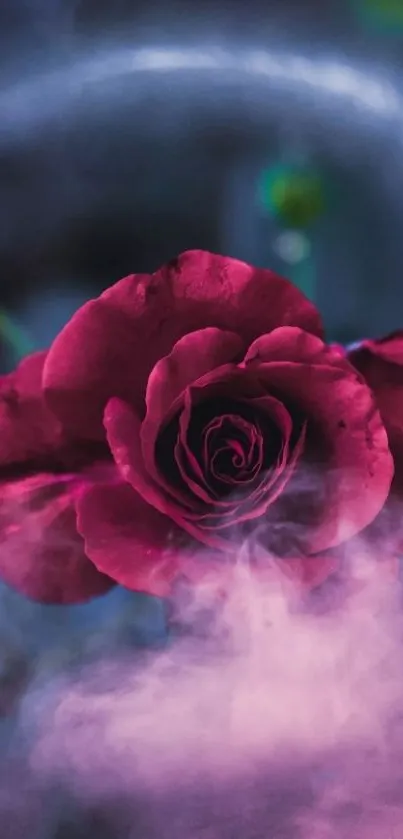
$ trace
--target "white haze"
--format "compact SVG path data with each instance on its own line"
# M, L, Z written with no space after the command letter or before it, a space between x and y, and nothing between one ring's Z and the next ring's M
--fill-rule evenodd
M401 659L402 622L399 586L381 571L367 544L356 544L354 557L348 557L344 577L354 582L328 585L302 603L288 581L275 575L263 586L242 562L235 571L229 598L213 610L208 582L183 605L180 621L187 631L174 634L166 645L149 650L107 645L108 621L104 624L96 654L72 663L61 657L58 667L44 668L39 654L34 675L21 702L6 743L7 770L2 783L2 799L12 839L25 839L29 823L31 839L59 839L92 836L132 839L268 839L399 839L403 834L403 685ZM67 648L72 635L66 626L58 649ZM89 625L88 642L81 636L81 649L94 642L95 629ZM66 833L57 833L57 825L67 820ZM110 621L111 636L117 629Z

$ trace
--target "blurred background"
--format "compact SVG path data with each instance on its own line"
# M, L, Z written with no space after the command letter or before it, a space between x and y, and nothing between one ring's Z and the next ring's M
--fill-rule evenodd
M27 351L46 347L78 306L127 273L151 271L187 248L204 248L277 270L297 283L321 308L330 339L346 343L403 327L403 0L205 0L201 3L167 0L0 0L0 373L9 370ZM98 603L72 608L36 607L2 588L0 620L0 748L11 762L10 723L30 678L41 679L101 649L165 643L165 617L161 603L117 589ZM32 839L118 835L109 831L105 816L89 815L87 822L58 818L54 824L30 829ZM15 839L28 835L10 804L0 804Z
M403 183L403 3L398 0L256 0L241 5L232 0L203 0L203 4L145 0L0 0L0 296L1 370L8 370L28 349L46 346L79 304L129 272L152 271L184 249L205 248L273 268L301 286L321 306L330 338L346 342L402 326L401 291Z

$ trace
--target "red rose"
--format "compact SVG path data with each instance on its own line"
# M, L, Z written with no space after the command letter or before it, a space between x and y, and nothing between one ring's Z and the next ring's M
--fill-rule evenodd
M269 271L253 268L236 260L197 251L186 253L153 275L132 275L120 281L97 299L82 306L49 349L34 399L38 429L32 441L24 437L30 409L6 420L7 443L2 454L10 476L44 472L66 505L75 551L72 572L65 556L68 599L88 597L98 578L88 583L88 568L101 572L101 589L109 579L133 589L165 596L180 575L196 580L210 569L225 577L244 538L256 533L256 555L274 553L282 566L313 586L335 569L331 549L362 530L378 515L388 496L394 469L386 435L370 389L341 353L323 344L320 317L311 303L291 284ZM16 558L9 559L5 540L0 566L6 579L27 591L32 580L32 596L38 596L35 580L39 577L45 590L47 574L56 591L55 576L63 589L62 561L51 571L49 550L42 563L39 546L34 558L26 551L24 573L20 575ZM41 502L44 527L37 545L47 547L47 502Z

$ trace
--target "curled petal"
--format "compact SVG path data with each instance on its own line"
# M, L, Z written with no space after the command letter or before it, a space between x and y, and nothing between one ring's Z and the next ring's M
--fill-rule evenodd
M312 476L306 469L306 487L314 502L318 492L318 480L322 490L321 512L305 547L308 553L319 553L344 541L364 529L381 511L388 497L394 472L394 466L385 429L372 394L362 379L351 372L332 367L284 362L261 364L261 374L269 385L292 400L313 424L318 438L326 448L325 462L312 465Z
M257 339L250 348L245 359L245 368L259 366L259 378L282 395L285 401L290 399L314 425L326 446L326 463L319 470L318 478L323 486L322 514L305 547L309 553L318 553L344 541L362 530L375 519L387 500L393 478L394 466L385 429L373 395L362 377L358 375L348 360L332 348L327 346L318 338L295 328L283 328ZM307 485L312 476L307 474Z
M105 412L105 425L109 444L117 466L122 477L141 498L144 502L171 522L171 526L176 525L198 541L198 530L188 519L190 511L194 509L193 498L180 500L172 495L168 495L163 488L155 483L145 470L139 438L139 421L127 405L120 400L115 399L110 401ZM226 549L227 541L217 539L222 549Z
M0 485L0 576L3 581L31 599L50 604L67 604L78 603L103 594L114 585L114 581L99 572L85 554L83 541L77 532L74 500L78 486L67 476L57 476L46 474L38 474L32 477Z
M304 438L303 433L292 452L288 455L288 444L286 438L275 469L266 473L254 489L250 499L244 503L235 498L221 504L214 512L200 493L176 493L166 490L161 481L157 484L145 468L139 439L140 422L131 409L120 400L114 399L109 401L105 414L105 426L110 447L121 475L143 499L157 511L170 519L193 539L206 545L213 550L236 553L237 547L235 539L237 526L242 522L251 520L262 515L269 505L275 501L290 478L303 446ZM264 400L266 411L269 405L277 420L283 422L288 435L290 420L285 409L267 396ZM203 393L209 383L214 390L223 368L200 380ZM253 385L244 371L235 371L232 375L253 393ZM224 385L233 383L229 374ZM195 398L197 403L197 387Z
M215 418L201 445L202 452L198 459L189 444L188 437L193 408L202 398L214 401L210 394L210 386L214 391L221 377L222 385L222 392L231 393L231 381L233 396L242 411L242 406L257 409L276 425L281 432L284 441L288 441L291 431L291 420L285 408L276 400L269 397L253 397L244 401L245 384L247 384L251 393L250 383L245 375L239 375L239 370L226 367L214 372L187 390L183 398L183 409L180 416L178 427L178 433L174 451L176 464L183 482L191 491L195 498L199 498L205 504L210 506L217 504L218 499L211 486L209 479L210 464L212 453L208 451L208 445L211 429L222 422L223 418ZM220 509L234 509L233 500L227 501L220 499ZM260 433L259 446L263 447L263 441Z
M337 345L328 345L319 337L297 327L290 326L276 328L269 334L260 336L252 343L247 352L244 361L245 366L264 362L285 361L314 364L324 364L337 367L345 371L350 369L345 356Z
M128 405L121 400L114 398L109 401L104 414L104 422L107 438L114 460L123 480L129 483L144 499L148 503L164 515L170 515L175 497L165 491L165 489L155 482L145 468L140 440L141 422ZM186 498L178 500L186 506Z
M176 343L169 355L156 364L149 377L146 394L146 414L141 429L141 439L144 462L149 473L158 479L155 462L155 444L162 425L169 420L180 398L192 383L210 372L236 361L241 355L243 347L242 340L235 334L214 328L207 328L186 335Z

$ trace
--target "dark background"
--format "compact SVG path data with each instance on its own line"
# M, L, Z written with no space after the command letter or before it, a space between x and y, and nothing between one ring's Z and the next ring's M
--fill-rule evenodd
M276 269L299 282L297 270L277 255L278 226L256 201L256 185L263 168L298 158L315 167L326 183L326 209L309 235L316 280L315 298L322 309L330 337L346 342L399 327L403 322L401 281L403 185L401 91L403 37L397 26L387 29L358 14L353 0L253 0L246 4L206 0L202 3L74 0L0 0L0 306L25 328L31 347L45 346L80 303L127 273L152 270L181 251L194 247L219 251ZM281 70L261 74L244 56L257 53L280 60ZM155 48L163 52L155 69L136 65L140 49L146 62ZM220 48L226 55L211 67L205 67L205 58ZM2 349L2 369L14 362L15 353Z
M283 228L257 201L257 185L264 168L297 160L316 169L326 185L325 210L307 236L311 250L309 269L316 277L315 298L324 315L330 338L346 342L403 327L403 107L403 29L358 14L353 0L277 0L174 2L170 0L0 0L0 309L26 333L10 339L0 310L0 370L8 370L27 347L46 347L78 305L127 273L152 271L184 249L203 248L226 253L301 279L300 267L280 258L277 245ZM79 659L113 649L165 643L165 617L161 603L118 589L100 601L76 607L43 607L29 602L3 587L0 592L0 693L5 703L0 709L0 750L7 770L6 798L0 799L0 834L3 839L121 839L129 830L107 811L76 813L71 801L50 811L49 826L40 814L28 825L23 822L25 756L17 754L13 732L15 708L34 675L49 682ZM7 797L15 786L22 798Z

